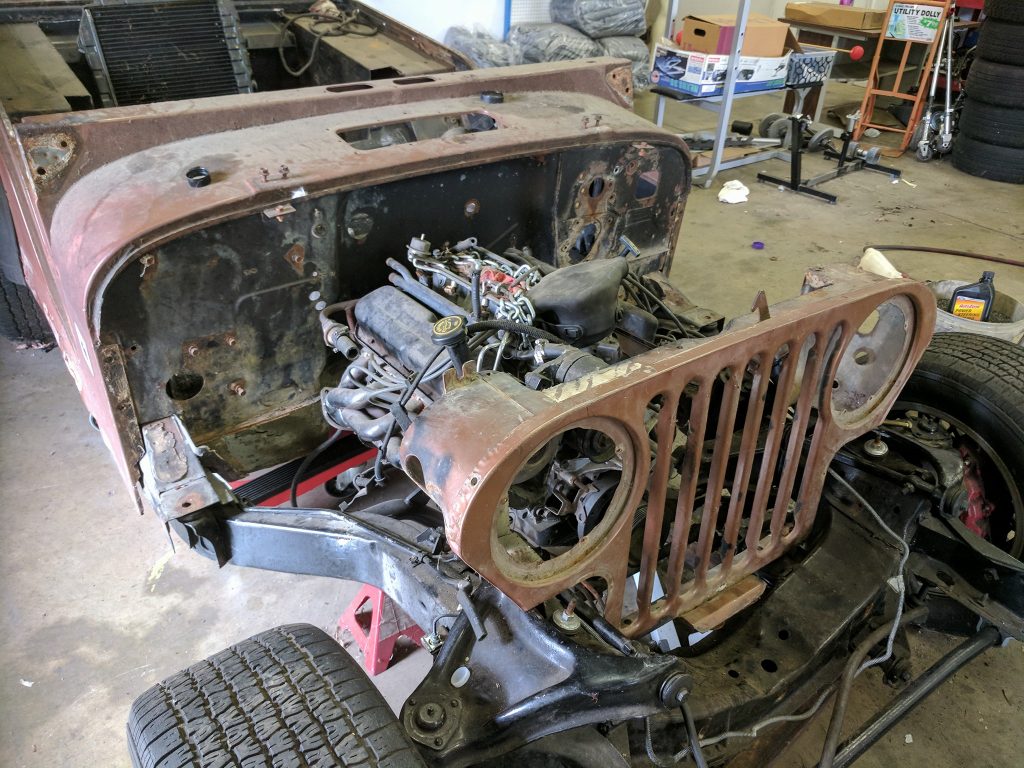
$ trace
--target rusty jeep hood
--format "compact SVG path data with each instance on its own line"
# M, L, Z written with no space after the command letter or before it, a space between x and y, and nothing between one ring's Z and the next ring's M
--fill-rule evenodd
M322 361L304 362L308 328L276 338L270 331L275 316L287 327L282 308L266 298L308 292L311 279L318 296L330 277L335 293L360 282L347 272L339 280L307 228L334 212L339 216L363 190L385 190L395 182L491 166L508 158L534 169L567 152L581 169L589 151L597 163L639 174L655 154L673 180L654 200L638 202L620 217L608 211L588 212L621 228L646 215L645 228L662 232L652 242L651 268L668 270L689 179L688 153L680 139L631 114L631 72L622 61L603 59L570 64L538 65L100 110L28 119L14 126L4 118L3 180L14 215L26 278L52 326L68 366L125 479L135 486L143 447L140 425L173 414L190 418L189 430L221 452L223 473L235 476L303 454L323 435L315 407ZM362 151L341 139L346 130L428 116L472 112L492 116L500 129ZM247 291L223 277L221 300L269 326L251 332L233 320L185 330L217 294L217 287L201 288L203 276L244 258L252 260L237 272L283 270L272 284ZM188 357L198 345L210 393L216 380L217 402L201 407L169 400L162 390L166 374L148 375L153 365L194 366ZM237 366L250 371L278 353L290 373L278 382L238 384L222 355L242 340L247 358ZM515 194L540 211L553 193L540 185L565 184L561 163L556 170L538 171L535 191L523 188ZM586 218L577 211L537 227L552 231L555 244ZM199 165L210 171L212 184L189 187L184 172ZM262 226L288 248L264 250L258 237ZM247 232L247 248L228 241L228 225ZM482 103L481 91L501 91L504 103ZM245 402L225 391L251 390ZM208 291L196 300L188 285Z

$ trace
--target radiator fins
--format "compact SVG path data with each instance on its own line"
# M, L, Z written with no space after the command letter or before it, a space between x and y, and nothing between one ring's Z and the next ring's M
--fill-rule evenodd
M134 2L92 5L84 9L79 35L79 47L90 63L104 106L123 106L252 92L251 70L234 7L228 0L165 0L161 2Z

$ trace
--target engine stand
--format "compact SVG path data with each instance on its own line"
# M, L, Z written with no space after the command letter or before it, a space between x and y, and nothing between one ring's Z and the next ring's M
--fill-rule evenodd
M847 115L848 127L841 135L842 147L838 151L829 143L825 143L824 154L827 158L838 160L835 169L810 178L805 181L801 179L802 156L803 152L802 141L795 138L791 143L791 174L788 180L783 179L763 173L758 173L757 181L769 183L834 204L837 202L838 196L813 188L822 183L856 171L866 169L888 174L893 181L899 180L902 171L876 163L879 156L877 148L869 150L860 149L852 139L852 127L859 115ZM794 137L803 137L806 118L798 115L791 115L790 135Z
M405 636L419 645L425 633L383 592L375 587L364 585L339 619L338 630L348 630L363 653L366 672L371 678L388 669L394 647L399 637ZM369 602L370 606L368 631L364 630L358 616L363 606Z

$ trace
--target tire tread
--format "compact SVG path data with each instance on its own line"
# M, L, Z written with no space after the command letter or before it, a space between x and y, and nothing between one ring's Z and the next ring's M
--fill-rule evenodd
M53 335L46 320L27 286L11 282L0 274L0 335L12 341L49 344L53 342Z
M979 55L972 65L967 80L966 91L968 99L974 99L995 105L1016 108L1024 108L1024 66L1017 66L990 61Z
M988 61L1019 66L1024 64L1024 24L990 18L985 20L981 30L977 48L977 56Z
M1024 413L1024 348L1001 339L979 334L955 333L936 334L913 375L931 379L946 378L951 380L965 391L974 393L974 400L984 402L998 413L1003 424L1019 434L1024 443L1024 422L1020 421Z
M425 765L380 694L351 657L321 630L307 625L289 625L264 632L218 653L153 686L133 703L127 726L129 750L134 768L232 768L358 766L396 768L420 768Z
M1020 23L1024 23L1024 2L1021 0L986 0L984 8L986 16L990 19L995 19Z
M965 134L960 134L954 142L952 156L953 167L972 175L996 181L1019 184L1024 183L1024 148L1006 147L973 138Z
M967 137L999 146L1019 148L1024 148L1024 108L1017 109L992 105L968 98L962 109L959 125L960 133Z

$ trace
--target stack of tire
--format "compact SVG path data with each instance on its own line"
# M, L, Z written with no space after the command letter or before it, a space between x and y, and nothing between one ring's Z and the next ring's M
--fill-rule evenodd
M982 27L974 61L969 72L966 87L966 99L960 116L959 133L953 147L953 165L960 170L973 175L1003 182L1024 183L1024 0L985 0L986 19Z

